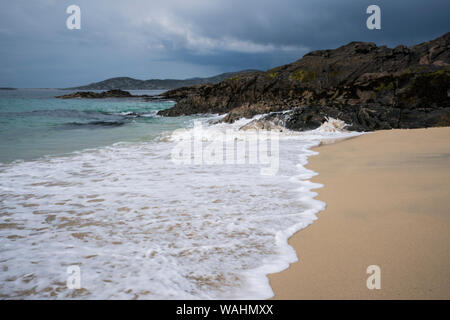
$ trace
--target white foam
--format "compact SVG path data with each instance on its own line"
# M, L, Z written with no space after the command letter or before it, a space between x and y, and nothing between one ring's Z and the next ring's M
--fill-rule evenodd
M326 118L326 120L320 127L316 129L316 131L321 132L346 132L348 131L344 129L347 125L344 121L337 119L332 118L330 117L331 118Z
M321 129L300 133L289 132L282 135L280 143L280 170L276 176L261 176L256 165L176 165L170 161L170 153L176 140L195 128L175 132L169 140L161 139L139 144L122 143L108 147L78 152L66 157L47 158L37 161L19 162L0 166L0 242L0 294L10 297L32 298L143 299L262 299L273 296L266 275L286 268L298 258L295 252L286 242L289 237L315 220L317 213L325 207L324 203L314 199L316 193L311 190L321 186L307 181L316 173L304 167L308 157L315 153L309 150L323 139L346 137L356 134ZM218 124L200 129L207 140L212 141L217 133L232 129L237 136L251 134L237 129L250 120L241 120L234 124ZM66 288L66 267L75 264L80 265L83 291L74 291Z

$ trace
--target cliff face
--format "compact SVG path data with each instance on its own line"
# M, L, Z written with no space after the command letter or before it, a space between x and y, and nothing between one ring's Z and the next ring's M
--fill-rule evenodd
M165 93L165 97L177 100L177 104L171 109L160 111L159 115L174 116L201 113L228 113L223 121L232 122L242 117L249 118L257 114L273 113L260 121L273 121L295 130L309 130L319 126L328 117L338 118L351 124L350 129L362 131L395 128L408 128L450 125L450 32L440 38L411 47L399 46L393 49L384 46L378 47L374 43L354 42L333 50L322 50L309 53L296 62L263 72L252 72L233 77L214 85L203 85L172 90Z

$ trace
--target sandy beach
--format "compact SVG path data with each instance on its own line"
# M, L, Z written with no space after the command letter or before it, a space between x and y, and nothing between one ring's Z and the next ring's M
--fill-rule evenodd
M379 131L351 139L315 148L320 154L310 158L307 167L319 173L312 181L324 184L318 191L317 199L326 202L327 208L318 214L318 220L292 237L288 242L296 249L299 260L283 272L269 276L276 299L450 299L450 127L423 129ZM365 283L370 275L365 272L369 265L378 265L381 270L381 289L369 290Z

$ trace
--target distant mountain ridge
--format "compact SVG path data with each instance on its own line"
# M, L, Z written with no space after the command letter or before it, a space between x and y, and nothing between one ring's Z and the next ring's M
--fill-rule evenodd
M199 77L181 80L177 79L159 79L141 80L128 77L118 77L107 79L103 81L92 83L88 85L69 88L65 89L76 90L111 90L115 89L128 90L153 90L174 89L187 86L192 86L206 84L215 84L235 76L256 71L257 70L243 70L243 71L223 73L215 76L203 78Z

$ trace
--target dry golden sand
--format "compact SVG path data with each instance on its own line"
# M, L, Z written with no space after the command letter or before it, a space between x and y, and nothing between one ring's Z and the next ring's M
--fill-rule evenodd
M321 154L310 158L309 168L319 173L312 181L324 184L324 188L315 190L319 193L317 199L327 202L327 208L318 215L319 219L307 228L294 235L289 241L299 255L299 262L290 265L288 270L268 276L277 299L450 299L450 127L425 129L380 131L355 138L316 148ZM366 286L366 268L370 265L378 265L381 269L381 290L368 290Z

